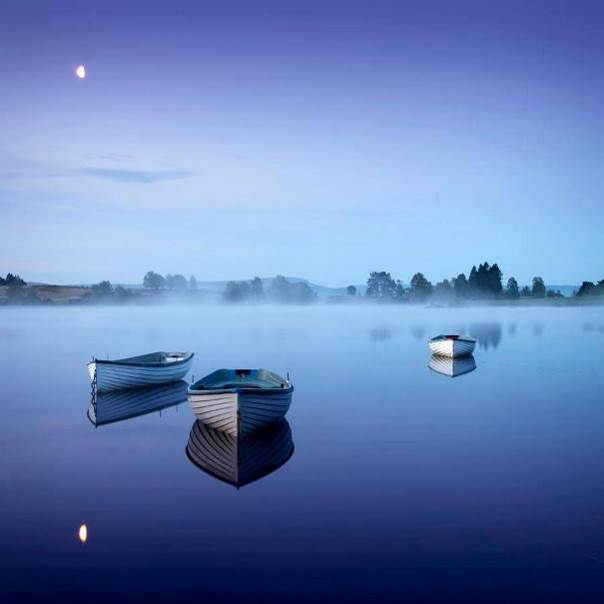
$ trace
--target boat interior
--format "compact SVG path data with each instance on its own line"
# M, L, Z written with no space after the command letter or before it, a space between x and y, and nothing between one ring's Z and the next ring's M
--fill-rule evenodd
M266 369L219 369L198 381L191 386L191 390L210 390L239 388L262 389L282 389L291 386L286 379Z
M440 334L430 339L432 341L451 340L455 340L474 341L474 339L470 337L456 334Z

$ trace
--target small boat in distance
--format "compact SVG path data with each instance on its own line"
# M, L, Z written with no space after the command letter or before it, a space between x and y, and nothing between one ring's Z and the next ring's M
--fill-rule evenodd
M456 335L446 335L442 334L434 337L429 340L429 345L433 355L444 356L442 357L455 358L471 355L475 349L476 340L468 336Z
M193 411L198 420L211 427L235 436L249 433L282 419L289 409L294 388L289 380L265 369L219 369L191 385L188 390L188 398Z
M285 464L293 456L294 448L291 430L287 421L283 419L262 430L246 435L236 437L210 427L197 420L192 427L186 449L186 453L191 462L208 474L238 488L258 480L272 473Z
M471 355L462 357L452 358L437 355L433 355L428 363L428 367L432 370L443 375L450 377L457 377L470 372L476 369L476 365L474 357Z
M113 360L103 360L94 358L87 365L93 388L99 392L165 384L183 379L190 369L194 353L188 352L165 352L161 351L139 356Z

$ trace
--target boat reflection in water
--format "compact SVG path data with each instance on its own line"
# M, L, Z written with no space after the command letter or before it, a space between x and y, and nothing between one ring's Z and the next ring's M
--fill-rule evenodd
M476 369L476 365L474 357L472 355L463 357L450 358L434 355L431 358L427 366L434 371L449 377L457 377L461 375L466 374Z
M187 400L187 383L182 380L177 382L164 385L126 390L120 390L98 393L93 391L91 402L87 412L88 418L95 427L128 419L143 415L182 403Z
M193 423L186 450L187 456L197 467L214 477L239 488L270 474L285 464L293 456L294 448L291 430L288 421L283 419L262 430L237 437L210 427L200 421Z

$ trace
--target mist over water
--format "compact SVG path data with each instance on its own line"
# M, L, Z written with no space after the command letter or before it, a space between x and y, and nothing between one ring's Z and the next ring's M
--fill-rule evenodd
M522 591L526 601L597 601L601 593L604 528L603 372L604 320L599 308L432 308L380 305L249 306L170 305L39 308L4 308L0 314L0 377L3 419L0 464L0 596L110 601L112 592L128 594L128 601L300 601L381 601L506 602ZM254 447L275 447L267 467L254 467L256 479L238 489L207 473L185 453L196 423L187 401L97 428L85 417L92 399L85 364L91 355L114 358L159 350L195 351L193 373L197 379L220 367L264 367L292 377L295 387L282 450L268 437ZM429 369L428 337L449 331L476 336L475 370L453 379ZM88 526L85 544L77 536L81 524Z

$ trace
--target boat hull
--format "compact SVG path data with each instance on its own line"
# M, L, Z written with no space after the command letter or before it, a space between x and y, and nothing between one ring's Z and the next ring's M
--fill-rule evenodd
M285 389L264 390L260 389L236 390L189 390L188 397L192 409L197 419L209 426L233 436L244 435L261 429L284 418L291 404L293 387Z
M150 386L154 386L176 382L183 379L189 371L193 361L193 356L180 363L173 363L162 366L150 366L119 364L100 361L93 361L88 364L89 375L97 391L103 392Z
M294 449L291 430L287 421L283 419L267 428L252 434L236 437L210 427L199 421L195 421L191 430L186 450L188 458L199 468L212 476L239 488L257 480L273 472L286 463L292 456Z
M445 339L443 340L430 341L429 344L432 354L444 357L453 358L468 356L473 353L475 346L475 341L464 339Z

